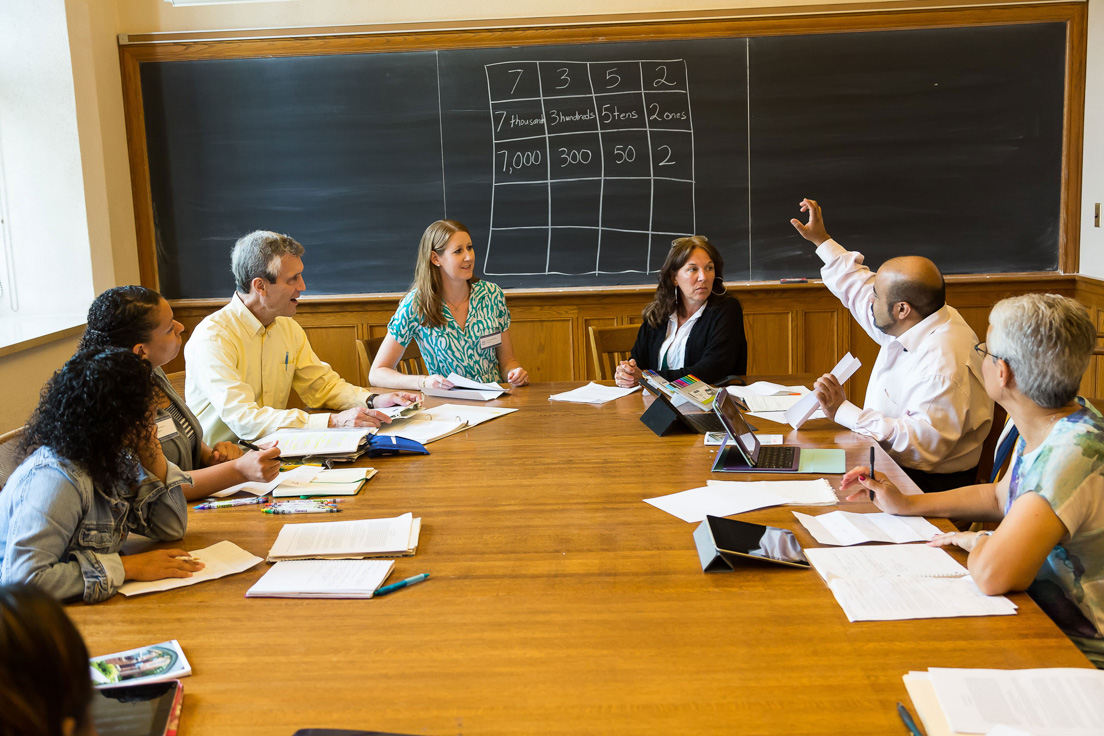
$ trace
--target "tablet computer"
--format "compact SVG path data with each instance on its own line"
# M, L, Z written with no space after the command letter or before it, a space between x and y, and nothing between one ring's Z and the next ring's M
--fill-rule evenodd
M99 689L95 691L91 707L91 714L99 736L175 736L182 702L182 685L178 679L159 683Z
M736 558L749 558L793 567L806 568L810 565L794 533L787 529L767 526L721 517L707 516L695 536L705 570L709 568L707 557L714 553L722 558L730 569ZM705 540L709 542L715 550L703 550Z

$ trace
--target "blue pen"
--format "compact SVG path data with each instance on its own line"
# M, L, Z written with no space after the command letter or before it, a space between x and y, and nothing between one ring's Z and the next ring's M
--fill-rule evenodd
M285 372L287 371L289 363L289 354L286 350L285 355Z
M422 573L395 583L385 586L379 588L375 591L374 596L378 596L385 595L413 584L423 581L429 577L429 573Z
M902 703L897 702L897 709L900 717L912 736L924 736L922 732L919 729L908 710Z

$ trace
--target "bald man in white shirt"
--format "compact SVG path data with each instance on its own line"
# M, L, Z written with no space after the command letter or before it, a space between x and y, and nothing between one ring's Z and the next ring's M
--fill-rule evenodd
M984 441L992 424L993 406L981 381L981 356L973 349L979 340L955 308L946 305L944 281L939 269L928 259L912 255L890 259L875 273L863 265L863 255L845 250L828 235L818 203L805 198L799 208L808 214L807 224L795 219L790 222L805 239L815 244L824 265L820 273L825 284L851 312L863 329L881 346L867 388L865 402L861 409L850 401L834 376L825 373L814 386L823 413L839 424L877 440L923 491L939 491L973 484Z

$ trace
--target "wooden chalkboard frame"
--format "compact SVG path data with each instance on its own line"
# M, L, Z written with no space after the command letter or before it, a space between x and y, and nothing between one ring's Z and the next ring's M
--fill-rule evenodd
M1079 266L1079 236L1087 27L1086 3L1017 4L931 9L901 9L899 2L885 6L869 5L770 10L786 14L766 17L759 11L747 9L688 14L643 14L547 19L548 25L534 24L533 20L468 22L430 26L415 24L354 28L299 29L300 35L285 35L280 32L146 35L120 36L120 60L141 284L159 289L155 230L139 66L147 62L372 53L528 45L577 44L687 39L703 37L789 35L1056 22L1067 24L1062 159L1062 179L1058 273L1075 273ZM579 287L575 292L603 287Z

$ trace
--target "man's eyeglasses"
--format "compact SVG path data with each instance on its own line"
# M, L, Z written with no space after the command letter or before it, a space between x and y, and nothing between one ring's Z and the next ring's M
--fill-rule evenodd
M1008 360L987 351L987 346L985 342L979 342L974 347L975 351L984 358L985 356L991 357L995 360Z

